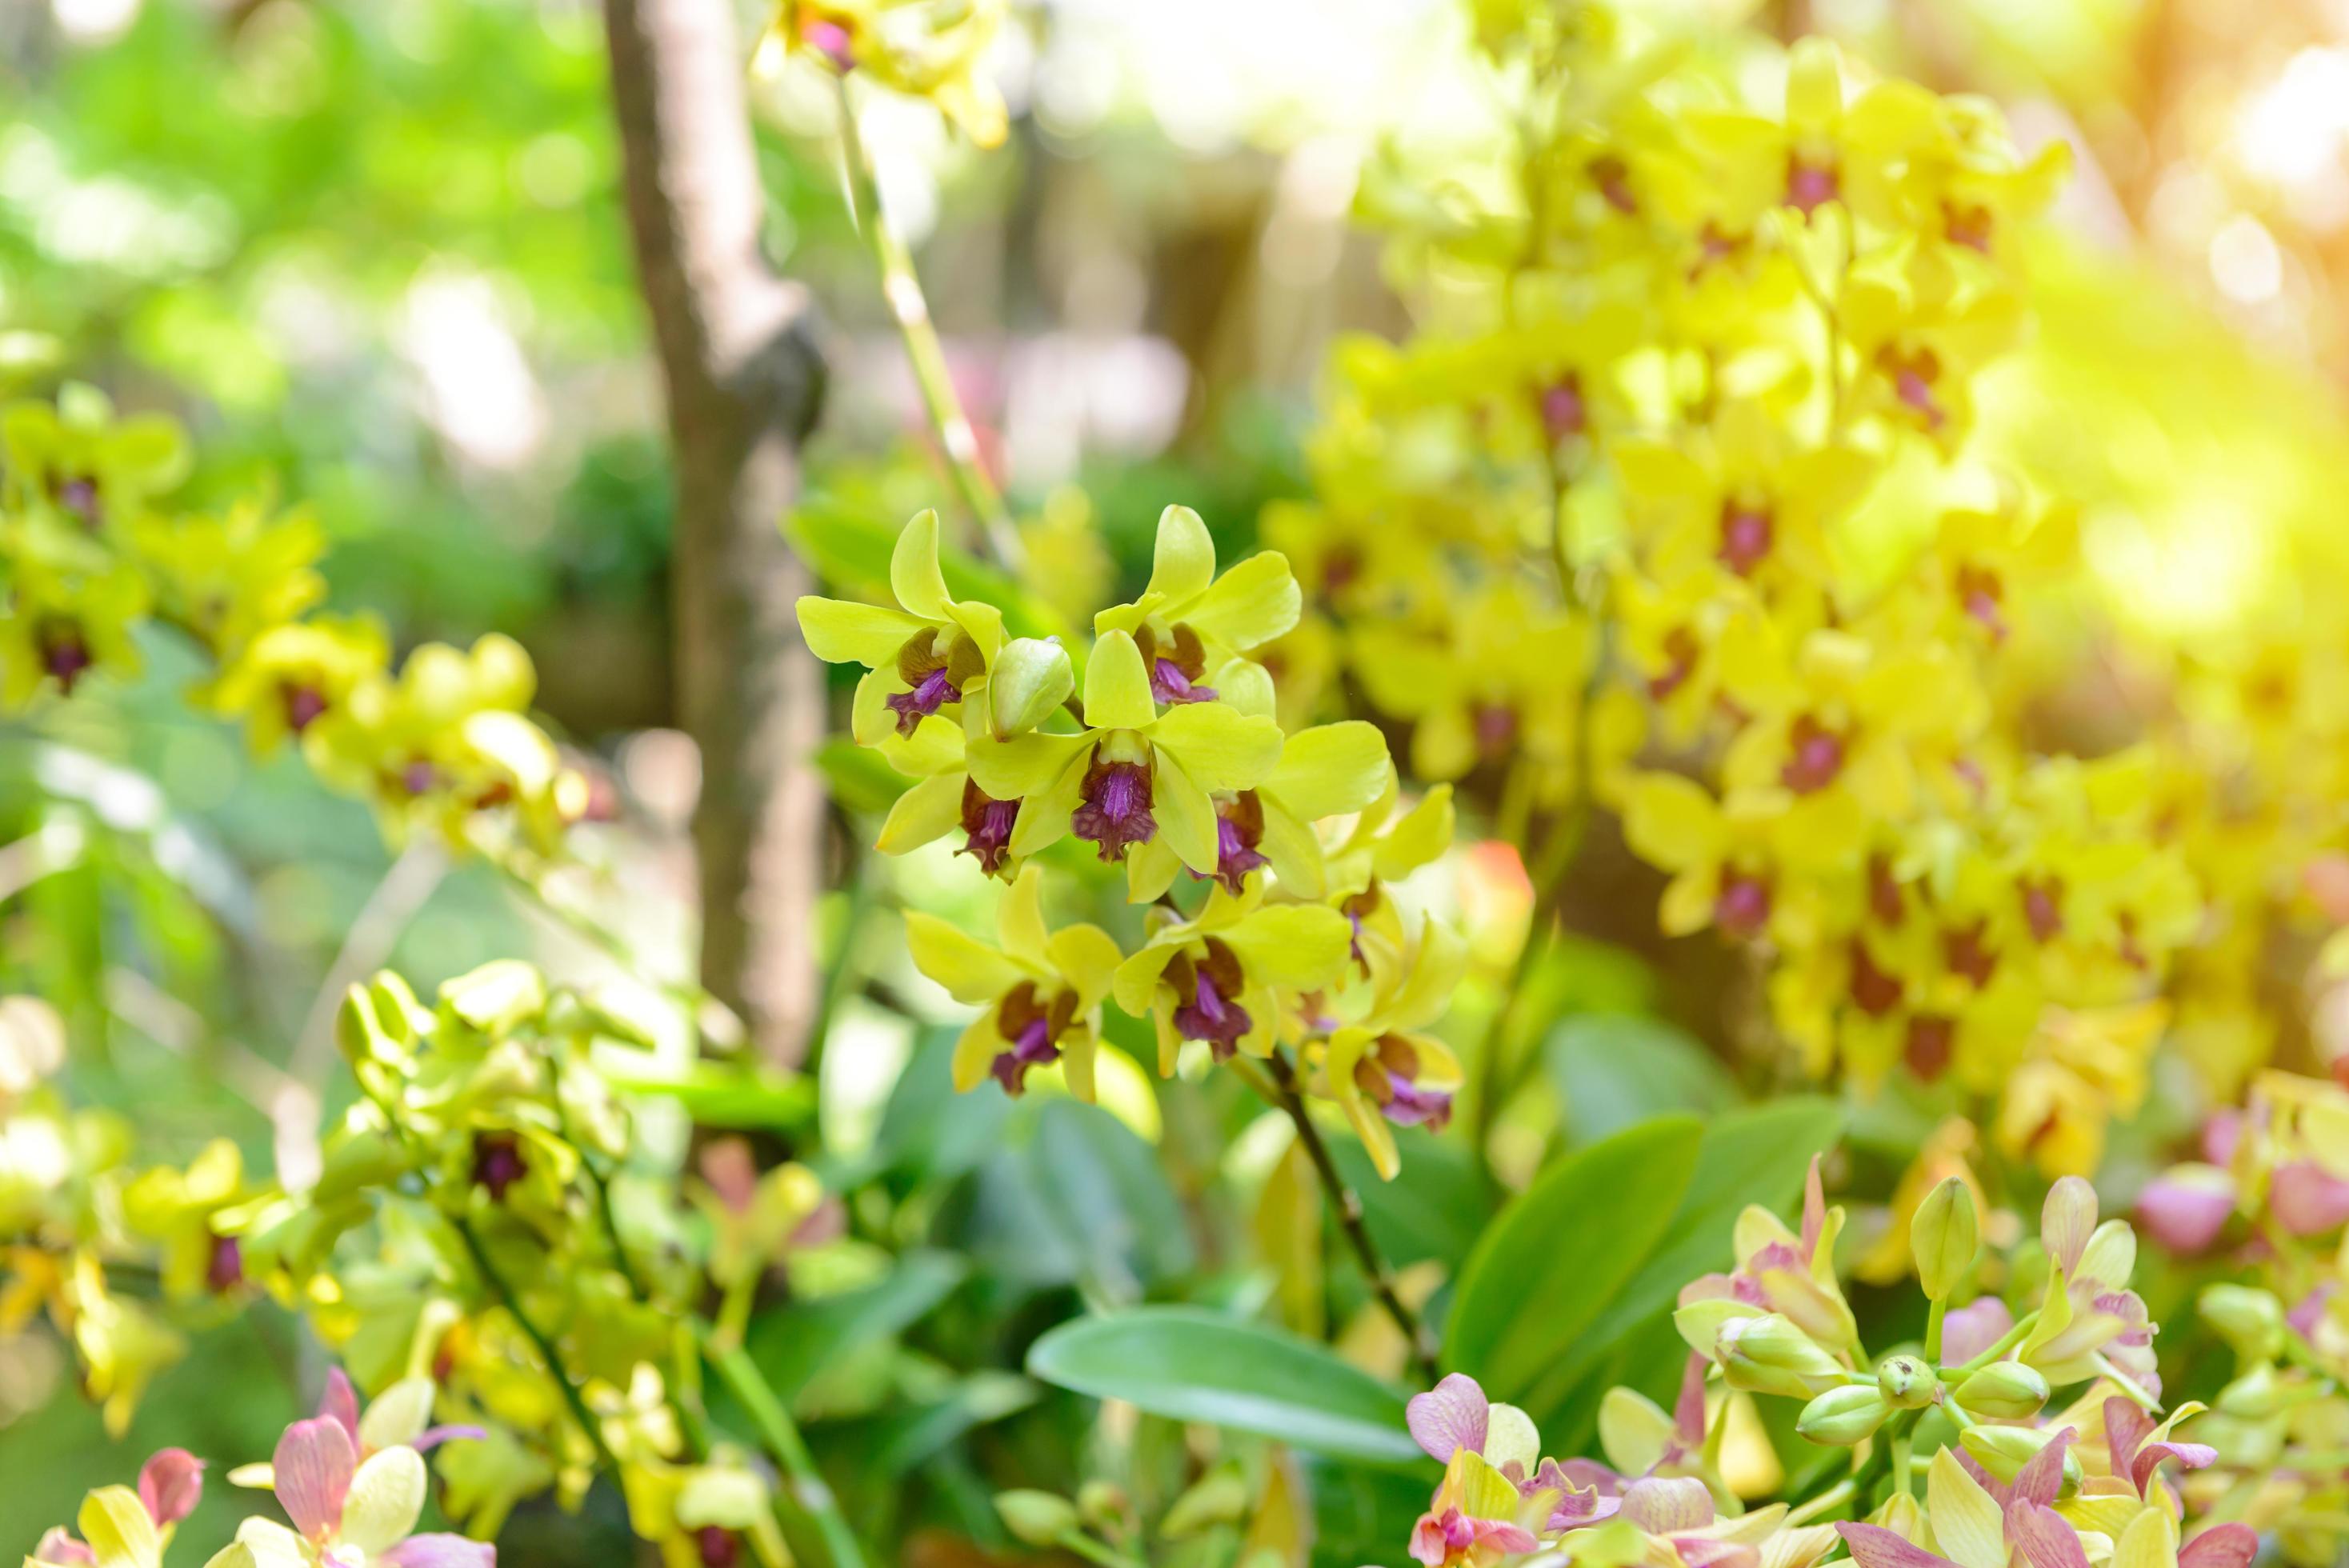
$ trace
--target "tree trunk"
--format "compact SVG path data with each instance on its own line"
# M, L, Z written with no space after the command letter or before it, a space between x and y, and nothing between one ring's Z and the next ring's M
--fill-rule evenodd
M800 638L792 606L811 583L779 528L797 487L797 449L819 405L823 379L805 292L773 273L760 248L763 202L747 110L744 50L730 0L605 0L613 87L638 273L666 382L677 490L671 605L678 714L699 748L703 780L694 825L702 920L702 983L743 1016L762 1056L784 1063L802 1057L819 998L813 923L825 832L823 781L810 761L826 726L823 672Z

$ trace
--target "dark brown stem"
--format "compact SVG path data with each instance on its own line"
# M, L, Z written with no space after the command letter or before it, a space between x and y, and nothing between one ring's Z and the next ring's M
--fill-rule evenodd
M812 584L779 527L797 491L799 442L813 421L824 380L805 292L774 274L761 252L763 201L748 115L743 50L729 0L605 0L613 95L624 155L626 203L639 276L665 379L677 493L671 613L678 710L700 753L702 786L694 824L702 921L700 973L709 990L741 1016L764 1057L787 1063L802 1057L821 1001L813 920L824 861L824 789L811 759L827 727L822 670L798 634L793 604Z
M1340 1225L1380 1302L1404 1336L1422 1381L1431 1387L1438 1378L1437 1347L1433 1336L1418 1315L1400 1298L1392 1271L1367 1228L1361 1201L1337 1169L1327 1146L1308 1111L1293 1068L1285 1051L1276 1048L1268 1064L1277 1089L1276 1101L1290 1120L1339 1215Z

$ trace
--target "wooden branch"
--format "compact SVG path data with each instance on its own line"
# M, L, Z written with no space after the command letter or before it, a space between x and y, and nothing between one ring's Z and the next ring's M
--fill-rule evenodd
M779 1063L799 1059L819 1002L813 914L822 875L825 829L822 779L810 762L826 726L823 673L798 634L793 603L812 584L779 530L797 490L797 449L820 405L823 379L805 292L774 274L760 250L764 203L748 114L745 58L730 0L605 0L613 87L638 272L667 386L677 498L671 612L679 714L700 750L702 787L694 825L702 913L701 971L705 986L744 1017L763 1055Z

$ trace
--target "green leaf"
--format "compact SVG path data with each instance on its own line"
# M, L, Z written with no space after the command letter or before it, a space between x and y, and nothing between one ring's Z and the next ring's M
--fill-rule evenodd
M1399 1267L1431 1259L1441 1261L1450 1273L1455 1273L1492 1212L1494 1195L1470 1152L1460 1144L1423 1137L1412 1140L1403 1174L1393 1181L1382 1181L1358 1140L1331 1138L1329 1148L1340 1172L1363 1203L1365 1224L1389 1263Z
M820 1371L858 1347L913 1326L953 1291L968 1272L967 1263L953 1254L935 1250L904 1253L889 1274L872 1285L799 1303L755 1319L746 1336L746 1348L777 1398L788 1406Z
M607 1066L604 1076L617 1088L674 1100L700 1126L731 1130L796 1129L807 1125L815 1111L815 1089L811 1081L800 1076L703 1059L679 1068L657 1063Z
M1702 1129L1694 1118L1674 1115L1636 1126L1570 1156L1544 1173L1485 1230L1463 1272L1446 1330L1446 1365L1477 1377L1492 1398L1518 1403L1552 1366L1583 1344L1588 1330L1666 1233L1697 1160Z
M884 815L916 780L897 772L877 751L835 737L821 745L813 755L814 763L824 775L833 799L850 812L875 816Z
M1316 1452L1378 1463L1406 1463L1420 1453L1405 1428L1403 1396L1317 1344L1269 1328L1193 1307L1153 1306L1063 1324L1041 1336L1029 1351L1028 1371L1041 1380L1092 1397L1123 1399L1151 1414L1272 1437Z
M1580 1014L1565 1018L1551 1033L1543 1051L1547 1073L1559 1096L1571 1142L1588 1143L1650 1118L1673 1111L1708 1113L1726 1109L1736 1100L1736 1088L1726 1068L1696 1040L1663 1020L1630 1015Z
M1040 1391L1031 1380L1009 1372L980 1370L956 1385L942 1400L894 1412L878 1425L871 1464L877 1473L895 1478L927 1462L945 1448L976 1428L1006 1418L1034 1404Z
M1737 1215L1750 1204L1785 1214L1797 1202L1811 1158L1834 1146L1843 1127L1843 1110L1836 1103L1816 1098L1798 1098L1765 1103L1718 1117L1706 1126L1670 1221L1639 1266L1575 1337L1565 1341L1522 1402L1539 1423L1545 1412L1563 1408L1599 1358L1632 1332L1671 1310L1681 1287L1698 1275L1727 1267L1733 1260L1733 1233Z
M1022 1151L1022 1166L1049 1242L1058 1242L1074 1278L1114 1300L1138 1300L1151 1284L1188 1273L1194 1259L1189 1224L1154 1150L1106 1109L1070 1099L1050 1099L1036 1105L1036 1137Z
M1407 1542L1418 1517L1426 1511L1429 1494L1426 1481L1410 1471L1337 1464L1301 1455L1314 1520L1312 1563L1315 1568L1357 1568L1361 1564L1392 1561L1399 1543Z

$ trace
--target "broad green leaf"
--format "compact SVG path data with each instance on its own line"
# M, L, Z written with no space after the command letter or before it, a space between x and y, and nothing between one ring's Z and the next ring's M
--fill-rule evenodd
M1785 1213L1798 1199L1810 1159L1834 1146L1843 1126L1841 1107L1821 1099L1801 1098L1766 1103L1717 1117L1704 1128L1673 1213L1643 1261L1575 1338L1566 1341L1522 1401L1537 1419L1561 1407L1602 1356L1642 1324L1670 1310L1682 1286L1702 1274L1727 1267L1733 1260L1732 1233L1737 1214L1751 1203Z
M819 1372L860 1346L899 1332L920 1320L959 1284L968 1271L966 1262L952 1254L935 1250L905 1253L890 1273L871 1285L799 1303L755 1319L746 1336L746 1347L777 1398L788 1405Z
M1399 1392L1339 1358L1325 1346L1270 1328L1196 1308L1156 1305L1062 1324L1036 1341L1028 1357L1028 1371L1038 1378L1092 1397L1123 1399L1149 1413L1272 1437L1316 1452L1380 1463L1407 1462L1420 1452L1404 1425L1404 1399Z
M1350 1138L1330 1138L1330 1151L1349 1185L1362 1200L1366 1226L1390 1264L1400 1267L1433 1258L1455 1273L1490 1216L1496 1198L1468 1150L1460 1144L1421 1135L1409 1140L1404 1157L1404 1174L1392 1181L1381 1181L1362 1144Z
M1679 1110L1708 1115L1735 1103L1736 1088L1725 1068L1688 1034L1660 1019L1631 1015L1584 1014L1566 1017L1551 1033L1544 1049L1545 1067L1560 1099L1571 1143L1588 1143L1651 1117Z
M1193 1261L1190 1232L1155 1150L1110 1112L1070 1099L1041 1101L1036 1110L1033 1140L1023 1152L1025 1168L1049 1233L1066 1250L1075 1269L1073 1277L1115 1298L1138 1299L1150 1284L1187 1272Z
M1446 1332L1445 1365L1477 1377L1492 1398L1518 1403L1563 1358L1585 1345L1589 1329L1665 1235L1697 1161L1702 1129L1694 1118L1674 1115L1636 1126L1568 1157L1546 1171L1485 1230L1463 1271Z

